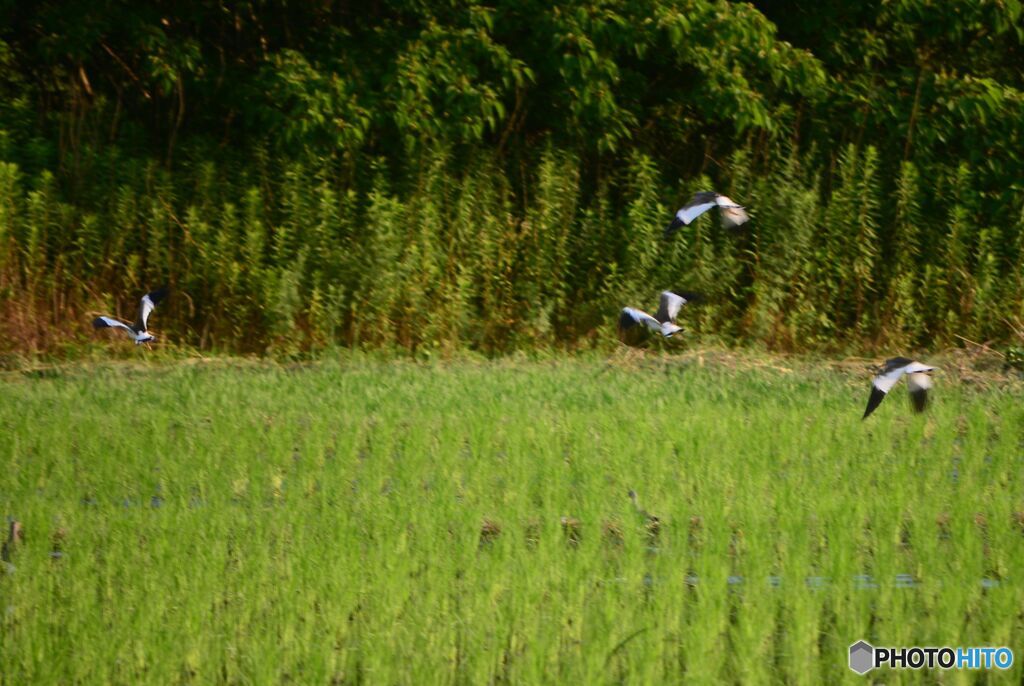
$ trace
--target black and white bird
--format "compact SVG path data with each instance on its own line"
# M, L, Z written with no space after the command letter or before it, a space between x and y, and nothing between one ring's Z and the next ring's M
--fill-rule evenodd
M155 340L155 336L149 333L147 329L148 318L157 304L161 302L167 295L169 289L165 287L145 294L141 299L136 319L134 323L130 325L113 318L105 316L100 316L93 320L93 328L123 328L137 345Z
M636 327L644 326L668 339L683 329L674 322L682 307L688 302L700 299L697 294L690 293L680 294L670 291L665 291L660 294L659 308L654 316L636 308L626 307L621 310L619 320L620 333L625 335Z
M678 210L673 220L665 229L665 238L670 237L679 227L690 224L698 217L714 207L718 206L722 227L728 229L736 228L749 221L749 216L745 211L744 207L725 196L712 191L697 192L688 203Z
M888 360L877 370L877 374L872 381L872 387L867 406L862 419L867 418L878 406L903 375L907 375L908 388L913 407L918 412L922 412L926 408L928 400L928 390L933 386L930 374L937 368L903 357L896 357Z

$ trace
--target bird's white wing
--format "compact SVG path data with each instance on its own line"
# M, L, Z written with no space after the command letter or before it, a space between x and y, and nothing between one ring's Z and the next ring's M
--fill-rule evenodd
M660 333L666 338L670 338L675 334L683 330L681 327L670 321L666 321L661 324Z
M93 320L93 324L94 328L120 328L125 330L130 335L134 337L135 333L130 326L118 320L104 316L100 316Z
M148 294L141 299L136 325L140 325L140 331L145 331L147 328L148 318L155 307L155 303L150 298Z
M717 205L721 208L742 208L742 206L737 203L726 196L719 194L715 195L715 201Z
M728 206L720 208L720 217L722 228L729 229L735 228L749 221L749 216L742 207L736 206L737 207Z
M663 323L668 322L674 322L680 311L683 305L687 302L685 298L671 291L665 291L660 294L659 308L655 316L658 321Z
M658 320L645 312L631 307L626 307L621 311L620 318L620 325L623 329L627 329L637 325L643 325L654 331L661 332L663 327Z
M662 330L661 323L655 318L643 311L635 310L640 322L652 330L660 332Z
M907 367L903 366L878 374L872 381L873 386L884 393L888 393L897 382L903 374L907 371Z
M134 327L138 332L146 331L148 327L148 318L157 304L167 295L167 288L161 288L161 289L145 294L141 299L136 321Z
M904 368L905 373L909 374L918 375L922 372L930 372L935 370L936 368L932 366L926 365L921 362L913 361ZM929 381L929 388L930 386L930 379Z
M894 367L888 364L886 368L882 373L875 376L872 382L871 394L862 419L866 419L880 404L905 371L905 366Z
M688 205L682 208L676 213L676 217L685 224L688 225L698 217L712 208L716 206L716 202L712 201L692 205Z

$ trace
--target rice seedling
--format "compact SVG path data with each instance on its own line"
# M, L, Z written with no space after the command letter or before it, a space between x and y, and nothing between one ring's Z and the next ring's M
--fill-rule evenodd
M0 404L0 513L19 522L23 533L0 576L0 672L3 683L461 683L858 682L846 665L848 645L859 639L888 645L1021 645L1024 555L1023 415L1019 388L977 391L938 377L933 406L919 417L894 398L862 423L865 378L769 369L743 372L666 358L630 366L594 359L413 364L353 356L302 367L225 363L135 368L122 365L70 368L39 378L17 376L1 381L7 402ZM894 680L936 681L939 675L893 672ZM947 681L975 678L950 672Z

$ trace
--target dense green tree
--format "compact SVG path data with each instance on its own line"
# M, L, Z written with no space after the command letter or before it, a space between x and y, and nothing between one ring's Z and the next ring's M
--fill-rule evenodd
M90 310L117 306L129 311L136 290L168 280L179 294L160 314L176 340L206 347L293 353L332 344L501 350L523 345L576 345L601 341L623 299L654 298L661 287L687 287L713 296L692 327L727 340L758 340L780 348L954 341L957 333L999 340L1016 334L1010 314L1023 312L1021 226L1024 24L1019 0L935 3L919 0L729 2L722 0L423 1L147 0L0 2L0 349L54 349L58 329L82 332ZM723 236L709 215L665 243L660 229L690 192L712 186L748 203L754 219L744 235Z

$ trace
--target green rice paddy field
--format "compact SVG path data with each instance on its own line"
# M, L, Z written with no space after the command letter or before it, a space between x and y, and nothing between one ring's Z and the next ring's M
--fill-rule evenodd
M1018 386L981 389L940 373L929 413L914 417L901 384L868 421L860 421L871 374L807 364L804 369L709 364L651 357L421 364L355 358L296 367L243 363L72 367L38 377L17 374L0 381L0 514L22 521L26 536L0 571L0 684L331 683L335 684L890 683L1020 682L1024 673L1024 406ZM877 645L1006 645L1017 653L1010 673L881 670L860 678L847 668L847 646L861 638Z

